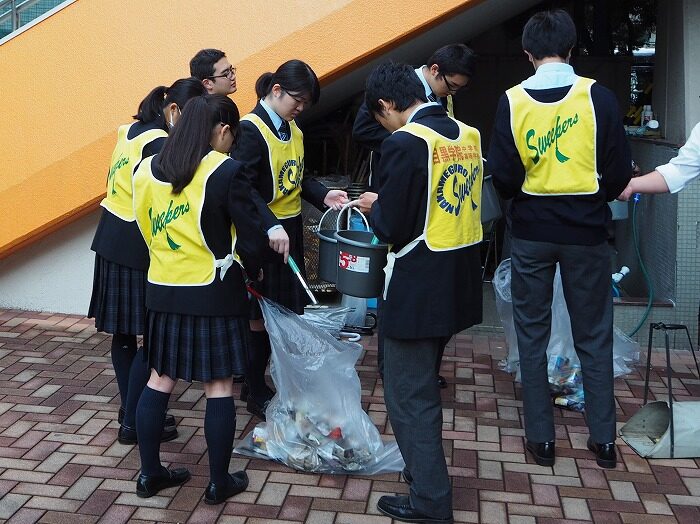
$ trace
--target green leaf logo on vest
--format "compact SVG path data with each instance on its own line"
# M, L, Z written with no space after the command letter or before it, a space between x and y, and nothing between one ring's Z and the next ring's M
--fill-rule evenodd
M462 206L468 195L471 199L471 206L472 210L476 210L478 206L474 201L471 190L480 172L480 166L471 164L469 168L464 165L458 163L454 163L445 168L438 182L436 200L439 207L448 213L458 216L462 210ZM446 193L445 186L450 187ZM451 177L451 184L447 184Z
M121 168L129 163L128 157L124 157L122 156L112 165L109 171L108 176L108 183L111 184L111 194L113 195L117 194L115 187L116 176L116 172Z
M296 159L288 159L283 165L278 175L278 180L277 189L284 195L289 195L300 185L302 177L301 174L303 173L304 161L303 157L299 157Z
M167 211L166 211L153 215L153 209L149 208L148 213L151 224L152 237L156 237L159 232L165 231L167 241L170 249L175 250L179 249L181 246L172 239L168 233L167 229L167 225L189 212L190 208L189 202L175 206L173 210L173 200L170 200Z
M564 163L570 159L560 151L558 145L558 139L564 135L572 127L579 122L579 117L577 112L573 118L569 117L565 118L562 123L561 117L557 114L555 126L551 129L547 131L546 135L537 137L537 146L531 144L531 140L536 134L534 129L527 130L526 139L527 148L535 152L532 163L537 164L540 159L540 155L544 155L554 143L555 155L559 163Z

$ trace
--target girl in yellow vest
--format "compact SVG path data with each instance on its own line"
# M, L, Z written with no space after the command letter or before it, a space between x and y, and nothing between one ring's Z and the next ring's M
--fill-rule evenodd
M151 497L163 489L184 483L191 477L186 468L166 469L159 460L159 429L162 425L169 397L178 379L203 382L207 399L204 426L209 458L210 482L204 494L204 503L217 504L244 490L248 484L246 472L228 473L233 444L235 425L232 375L245 372L248 337L248 302L241 265L234 258L234 249L251 276L258 276L261 257L267 249L268 240L253 202L249 181L242 173L243 165L227 156L239 128L239 113L235 104L224 95L207 95L190 100L185 107L179 123L166 142L161 153L143 161L134 177L134 205L138 226L148 246L151 261L147 277L147 348L151 374L137 406L137 430L142 469L136 485L138 497Z
M320 209L331 207L338 209L348 200L345 191L329 190L317 180L304 177L304 152L303 135L294 119L303 111L318 101L320 94L319 82L313 70L301 60L291 60L281 65L275 73L265 73L257 80L256 91L259 101L251 113L241 119L241 135L232 156L244 163L254 189L253 196L268 235L270 248L278 254L263 269L264 277L259 287L262 295L300 314L307 302L305 293L286 264L288 255L292 257L304 273L303 239L301 197ZM265 371L270 355L269 339L264 329L261 312L255 303L251 316L252 343L249 367L241 397L247 404L248 411L264 419L266 406L274 393L265 382Z
M94 317L97 330L113 334L111 355L121 399L118 439L123 444L136 444L135 412L138 399L148 379L149 371L142 358L136 359L138 335L144 334L145 273L149 265L148 251L135 222L132 197L132 177L141 160L159 152L171 127L175 124L184 105L191 97L203 94L204 89L198 78L178 79L171 87L159 86L152 90L139 106L134 122L120 127L107 178L107 193L101 204L103 211L92 245L92 250L96 252L93 288L88 317ZM168 416L161 438L164 442L177 437L174 417Z

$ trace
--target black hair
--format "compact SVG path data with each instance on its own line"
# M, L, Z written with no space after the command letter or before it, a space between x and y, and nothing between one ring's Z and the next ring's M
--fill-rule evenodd
M200 80L192 77L176 80L170 87L160 86L155 88L143 99L138 108L137 114L132 117L142 123L149 123L161 119L161 127L166 128L166 126L163 114L163 109L172 103L177 104L181 109L190 98L203 95L206 91Z
M255 91L258 98L264 98L269 94L275 84L279 84L281 88L291 94L303 96L307 96L311 105L315 104L319 100L320 94L320 86L319 81L315 73L310 66L301 60L293 59L282 64L275 73L268 72L261 75L256 82Z
M428 60L426 64L429 67L434 64L438 66L440 75L453 75L458 74L470 77L474 76L476 58L474 53L470 48L463 44L451 44L442 47L435 51Z
M210 49L201 49L190 61L190 72L191 76L198 78L200 81L211 77L215 72L215 63L226 56L222 50L208 48Z
M523 29L522 40L522 47L538 60L549 57L558 57L566 59L577 40L576 27L570 15L561 8L537 13L530 18Z
M376 67L369 76L366 82L365 95L365 100L368 110L373 114L382 114L382 106L378 103L380 99L389 102L393 102L397 111L403 111L417 102L427 102L424 88L413 68L405 64L385 63Z
M214 128L222 123L230 126L232 134L237 137L239 126L239 112L235 103L226 96L213 94L195 97L186 103L177 124L171 132L164 145L159 155L161 168L166 178L173 185L173 193L178 194L190 183L201 161L211 149L210 142Z

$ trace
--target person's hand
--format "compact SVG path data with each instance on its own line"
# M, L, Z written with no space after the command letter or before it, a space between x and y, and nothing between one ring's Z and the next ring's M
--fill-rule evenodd
M361 194L357 200L353 201L351 205L358 208L362 212L366 214L369 213L373 204L378 198L378 194L373 192L366 192Z
M270 248L274 250L277 253L283 255L284 263L286 263L289 255L289 238L284 228L281 227L272 231L268 234L269 238L269 242Z
M348 201L347 192L340 190L329 190L324 200L324 204L330 208L336 210L340 210Z
M628 201L632 196L635 192L632 186L633 186L632 180L631 180L626 187L622 192L617 198L617 200L624 201Z

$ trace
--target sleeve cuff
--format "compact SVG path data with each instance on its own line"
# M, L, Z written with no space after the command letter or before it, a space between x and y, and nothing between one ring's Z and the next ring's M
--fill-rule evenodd
M668 164L657 166L656 169L663 177L669 189L669 192L673 194L678 192L685 187L686 183L679 169L674 165L668 162Z
M268 236L274 231L282 228L284 227L280 224L278 224L271 227L267 230L267 234Z

